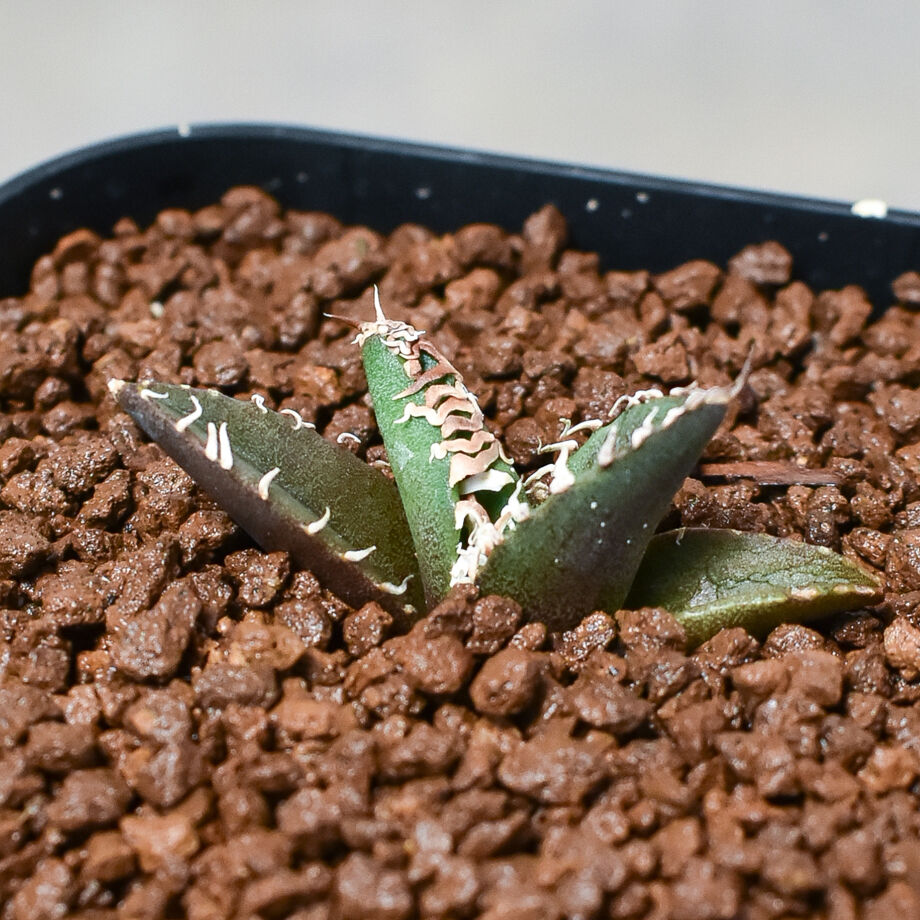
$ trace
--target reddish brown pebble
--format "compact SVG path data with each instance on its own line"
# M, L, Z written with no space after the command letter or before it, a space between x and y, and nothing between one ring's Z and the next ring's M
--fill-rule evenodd
M778 285L789 283L793 259L786 249L776 242L767 242L759 244L747 246L729 261L729 270L754 283Z
M655 288L672 309L679 311L706 304L713 289L721 277L721 271L713 264L700 260L696 260L684 264L654 279Z
M380 644L393 620L390 614L374 602L370 602L348 616L343 623L343 635L349 651L354 657L359 657Z
M913 271L908 271L898 276L892 283L892 288L895 296L900 302L913 307L920 305L920 273Z
M920 724L920 447L918 275L907 271L892 286L898 303L876 318L862 290L814 291L793 278L792 257L779 243L756 241L722 268L699 259L651 274L567 246L568 226L551 204L509 231L484 222L443 232L406 224L384 234L316 212L285 211L261 189L247 186L198 211L167 209L145 227L121 219L107 240L78 229L37 262L25 297L0 296L0 898L11 920L290 917L295 920L510 917L717 920L820 916L835 920L918 916L916 823ZM258 392L272 408L290 408L370 461L385 461L352 332L323 314L369 319L375 281L388 314L424 329L462 371L494 430L527 473L546 461L539 448L557 439L564 420L603 419L620 396L655 385L723 385L736 378L754 342L751 374L693 477L681 489L661 526L735 527L828 545L870 565L886 580L882 605L802 625L781 624L761 638L731 627L691 650L681 623L662 609L596 611L561 631L526 617L517 603L460 584L413 625L370 603L353 610L282 552L261 549L113 403L106 385L112 377L219 386L242 399Z
M473 680L470 687L471 699L479 712L492 716L506 716L516 713L530 703L536 690L544 663L538 654L518 648L510 648L500 652L488 660Z
M51 822L65 831L74 831L111 825L120 818L130 798L130 793L118 775L106 767L74 771L65 776L58 794L48 808L48 817Z

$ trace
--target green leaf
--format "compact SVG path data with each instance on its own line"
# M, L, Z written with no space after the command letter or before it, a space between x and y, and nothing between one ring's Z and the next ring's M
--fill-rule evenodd
M365 372L378 424L416 548L425 595L431 607L444 597L453 583L464 580L464 566L471 557L463 552L471 533L467 513L487 526L499 516L518 482L517 474L503 457L499 443L486 429L481 411L450 362L408 324L385 319L377 301L377 320L359 326Z
M573 453L568 465L572 473L577 475L595 465L599 453L604 444L608 442L608 449L612 446L615 454L619 455L628 452L631 448L634 433L643 431L643 426L653 425L662 426L670 411L682 409L693 390L675 395L655 395L639 400L632 396L635 401L630 404L610 423L594 431L581 447ZM699 395L706 391L696 390Z
M442 440L441 432L421 417L411 417L403 421L406 404L420 405L424 404L424 392L399 397L412 381L403 368L403 363L376 334L363 343L362 356L377 423L387 451L387 457L401 497L404 511L417 550L418 562L427 602L432 606L449 591L451 570L455 560L461 530L456 526L454 507L459 493L449 485L449 457L433 458L431 448Z
M217 500L250 535L265 548L287 550L298 563L313 570L325 586L354 606L373 599L404 620L409 606L420 612L423 601L412 540L395 485L382 473L344 449L325 440L292 410L271 411L259 402L243 402L212 391L152 382L140 384L110 381L110 389L122 407L132 415L151 438Z
M624 599L650 539L675 494L720 423L734 391L728 387L709 390L696 390L630 405L614 422L595 432L550 483L551 495L495 547L479 578L482 591L515 597L531 618L544 620L551 629L568 629L588 613L605 605L616 609Z
M653 606L666 608L683 624L693 644L703 642L724 627L741 626L756 635L763 635L782 622L801 622L879 602L883 589L874 575L861 566L826 548L765 535L728 530L694 528L668 532L653 537L625 603L627 607Z

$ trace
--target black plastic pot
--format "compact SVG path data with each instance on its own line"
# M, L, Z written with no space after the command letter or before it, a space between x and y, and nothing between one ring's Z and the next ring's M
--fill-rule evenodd
M278 198L283 206L330 211L345 222L363 223L385 232L408 220L443 232L470 222L493 222L515 230L529 214L552 201L568 217L572 247L600 252L604 268L665 270L693 257L723 263L745 245L775 238L793 253L796 276L817 289L860 283L880 311L891 301L890 282L904 270L920 268L920 213L892 212L882 219L855 216L847 205L524 159L283 126L215 125L148 133L97 144L38 166L0 187L0 297L24 293L32 263L66 233L83 225L106 234L120 217L130 216L143 225L164 207L196 208L215 201L232 184L258 184Z

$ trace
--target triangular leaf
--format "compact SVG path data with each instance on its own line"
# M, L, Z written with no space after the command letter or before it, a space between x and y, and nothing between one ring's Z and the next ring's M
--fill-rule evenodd
M650 543L625 603L627 607L657 606L667 609L683 624L693 644L704 641L724 627L741 626L760 636L782 622L800 622L879 602L883 590L873 574L861 566L825 548L766 535L729 530L693 528L658 534ZM615 600L607 610L617 606Z
M362 355L375 415L387 452L387 457L399 490L405 514L417 548L418 562L427 601L431 606L449 591L451 569L455 561L460 532L455 523L456 489L449 486L449 457L433 458L431 448L441 440L441 432L421 417L405 418L406 403L421 405L424 401L424 392L398 397L412 382L403 369L401 360L390 351L377 335L364 342Z
M625 597L649 541L675 494L719 425L734 391L724 387L652 399L631 405L613 423L596 432L567 464L574 481L563 471L563 489L553 494L512 530L494 550L481 572L480 585L485 592L510 595L520 602L529 616L542 619L553 629L569 628L586 614L599 607L601 597L614 599L617 607Z
M518 476L504 459L498 442L487 429L475 398L464 386L458 372L420 333L406 324L386 320L381 314L377 322L362 324L360 337L363 341L362 356L374 411L416 547L426 597L431 607L442 599L454 582L464 579L461 570L469 558L462 552L467 534L464 514L469 513L486 523L514 490Z
M616 455L621 455L632 449L634 436L637 445L646 437L650 428L665 426L669 412L681 413L693 393L697 394L693 399L703 399L705 392L730 395L731 390L718 388L709 391L698 389L678 391L677 395L661 394L656 391L645 391L642 399L637 396L623 397L628 403L612 422L597 429L571 457L567 465L573 474L577 475L595 465L601 449L605 446Z
M274 412L261 404L233 399L215 391L151 382L140 384L112 381L109 386L120 404L162 448L220 503L249 534L266 549L286 549L299 563L313 570L328 588L355 606L374 599L402 618L408 605L421 612L422 600L414 548L394 482L344 449L325 440L292 410Z

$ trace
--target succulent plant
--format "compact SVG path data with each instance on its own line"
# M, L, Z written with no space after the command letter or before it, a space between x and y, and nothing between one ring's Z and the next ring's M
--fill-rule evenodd
M691 642L703 641L724 626L741 625L759 633L786 619L803 620L872 603L880 598L880 584L868 570L824 548L766 535L714 529L685 529L654 535L673 498L718 427L744 376L732 387L644 390L616 402L609 423L595 420L566 425L557 442L542 449L556 456L545 466L523 479L487 426L480 407L451 362L412 325L385 318L375 290L376 318L356 325L369 390L393 478L324 438L294 410L271 411L257 395L249 403L213 391L163 383L111 381L110 389L123 408L265 548L288 550L297 562L312 569L328 588L355 606L375 599L405 623L440 601L454 585L466 583L518 600L527 616L556 629L569 628L594 609L663 606L684 624ZM577 433L590 432L580 447Z

